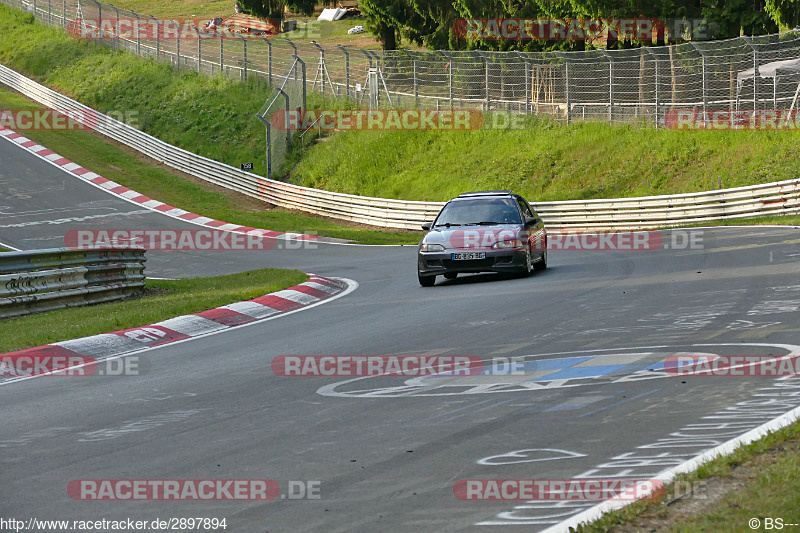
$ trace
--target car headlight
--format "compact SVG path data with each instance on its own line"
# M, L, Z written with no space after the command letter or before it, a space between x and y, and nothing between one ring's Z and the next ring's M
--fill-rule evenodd
M420 251L425 252L435 252L444 251L445 249L444 245L438 244L429 244L425 243L427 244L422 244L420 248Z
M511 239L509 240L505 240L499 241L493 244L491 248L498 249L506 249L517 248L522 247L522 243L520 239Z

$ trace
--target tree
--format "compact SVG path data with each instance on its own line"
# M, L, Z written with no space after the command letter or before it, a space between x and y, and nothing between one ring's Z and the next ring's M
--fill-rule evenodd
M765 11L778 26L783 30L794 28L800 25L800 3L796 0L765 0Z

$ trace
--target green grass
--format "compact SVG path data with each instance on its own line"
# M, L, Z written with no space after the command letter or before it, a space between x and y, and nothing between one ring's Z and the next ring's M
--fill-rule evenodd
M8 352L75 338L146 325L180 315L195 313L220 306L257 297L301 283L309 279L305 273L295 270L263 269L244 273L213 277L176 280L147 280L148 294L142 298L82 307L62 309L23 317L0 319L0 353Z
M727 456L721 457L704 464L695 473L679 476L678 480L691 482L731 478L732 470L737 467L751 468L758 473L754 479L747 481L742 489L730 491L719 503L709 506L702 512L683 519L673 521L668 530L673 532L714 531L750 531L748 519L765 517L780 518L796 523L800 520L800 477L796 476L800 468L800 423L795 423L739 449ZM660 501L648 502L637 502L618 511L606 514L598 521L578 529L579 533L597 533L611 531L617 526L634 523L637 518L664 517L666 511ZM668 487L667 494L673 493Z
M338 132L331 135L328 142L311 148L292 174L292 180L301 185L354 194L415 200L446 200L466 190L511 189L538 201L625 197L696 192L717 188L720 180L723 188L757 184L800 177L800 156L796 148L800 140L800 131L681 131L657 129L650 126L614 125L592 122L555 125L546 120L528 119L525 129L448 132Z
M40 143L63 156L105 177L158 200L210 217L247 226L282 231L330 236L367 244L415 244L419 238L417 234L411 232L364 229L337 223L331 220L277 209L269 209L267 205L254 200L247 199L244 204L242 198L198 181L188 181L165 167L154 166L152 162L130 150L125 150L97 135L82 131L20 131L26 136ZM13 109L40 107L17 94L0 89L0 108Z

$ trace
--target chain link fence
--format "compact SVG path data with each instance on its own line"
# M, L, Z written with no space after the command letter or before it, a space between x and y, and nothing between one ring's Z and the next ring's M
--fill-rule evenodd
M245 80L252 76L262 78L274 88L260 115L265 121L274 109L305 109L307 92L347 98L362 108L388 107L442 109L473 109L544 115L558 121L601 120L615 123L642 122L662 126L670 110L746 110L797 109L800 86L800 65L787 60L800 59L800 30L768 35L619 50L593 50L582 52L380 51L296 42L280 38L187 38L179 32L172 38L126 30L132 24L154 24L155 18L91 0L0 0L16 8L31 12L43 23L67 29L81 19L105 20L107 24L95 35L103 44L169 63L178 68L210 74L219 73ZM280 166L286 153L286 141L278 142L266 126L271 139L272 169Z

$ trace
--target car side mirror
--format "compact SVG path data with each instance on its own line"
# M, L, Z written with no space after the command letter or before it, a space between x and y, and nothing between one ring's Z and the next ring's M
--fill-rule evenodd
M432 223L429 222L427 223L422 224L422 229L426 231L430 231L431 227L432 227Z
M537 224L540 220L539 218L535 217L526 217L525 222L527 227L528 226L532 226Z

